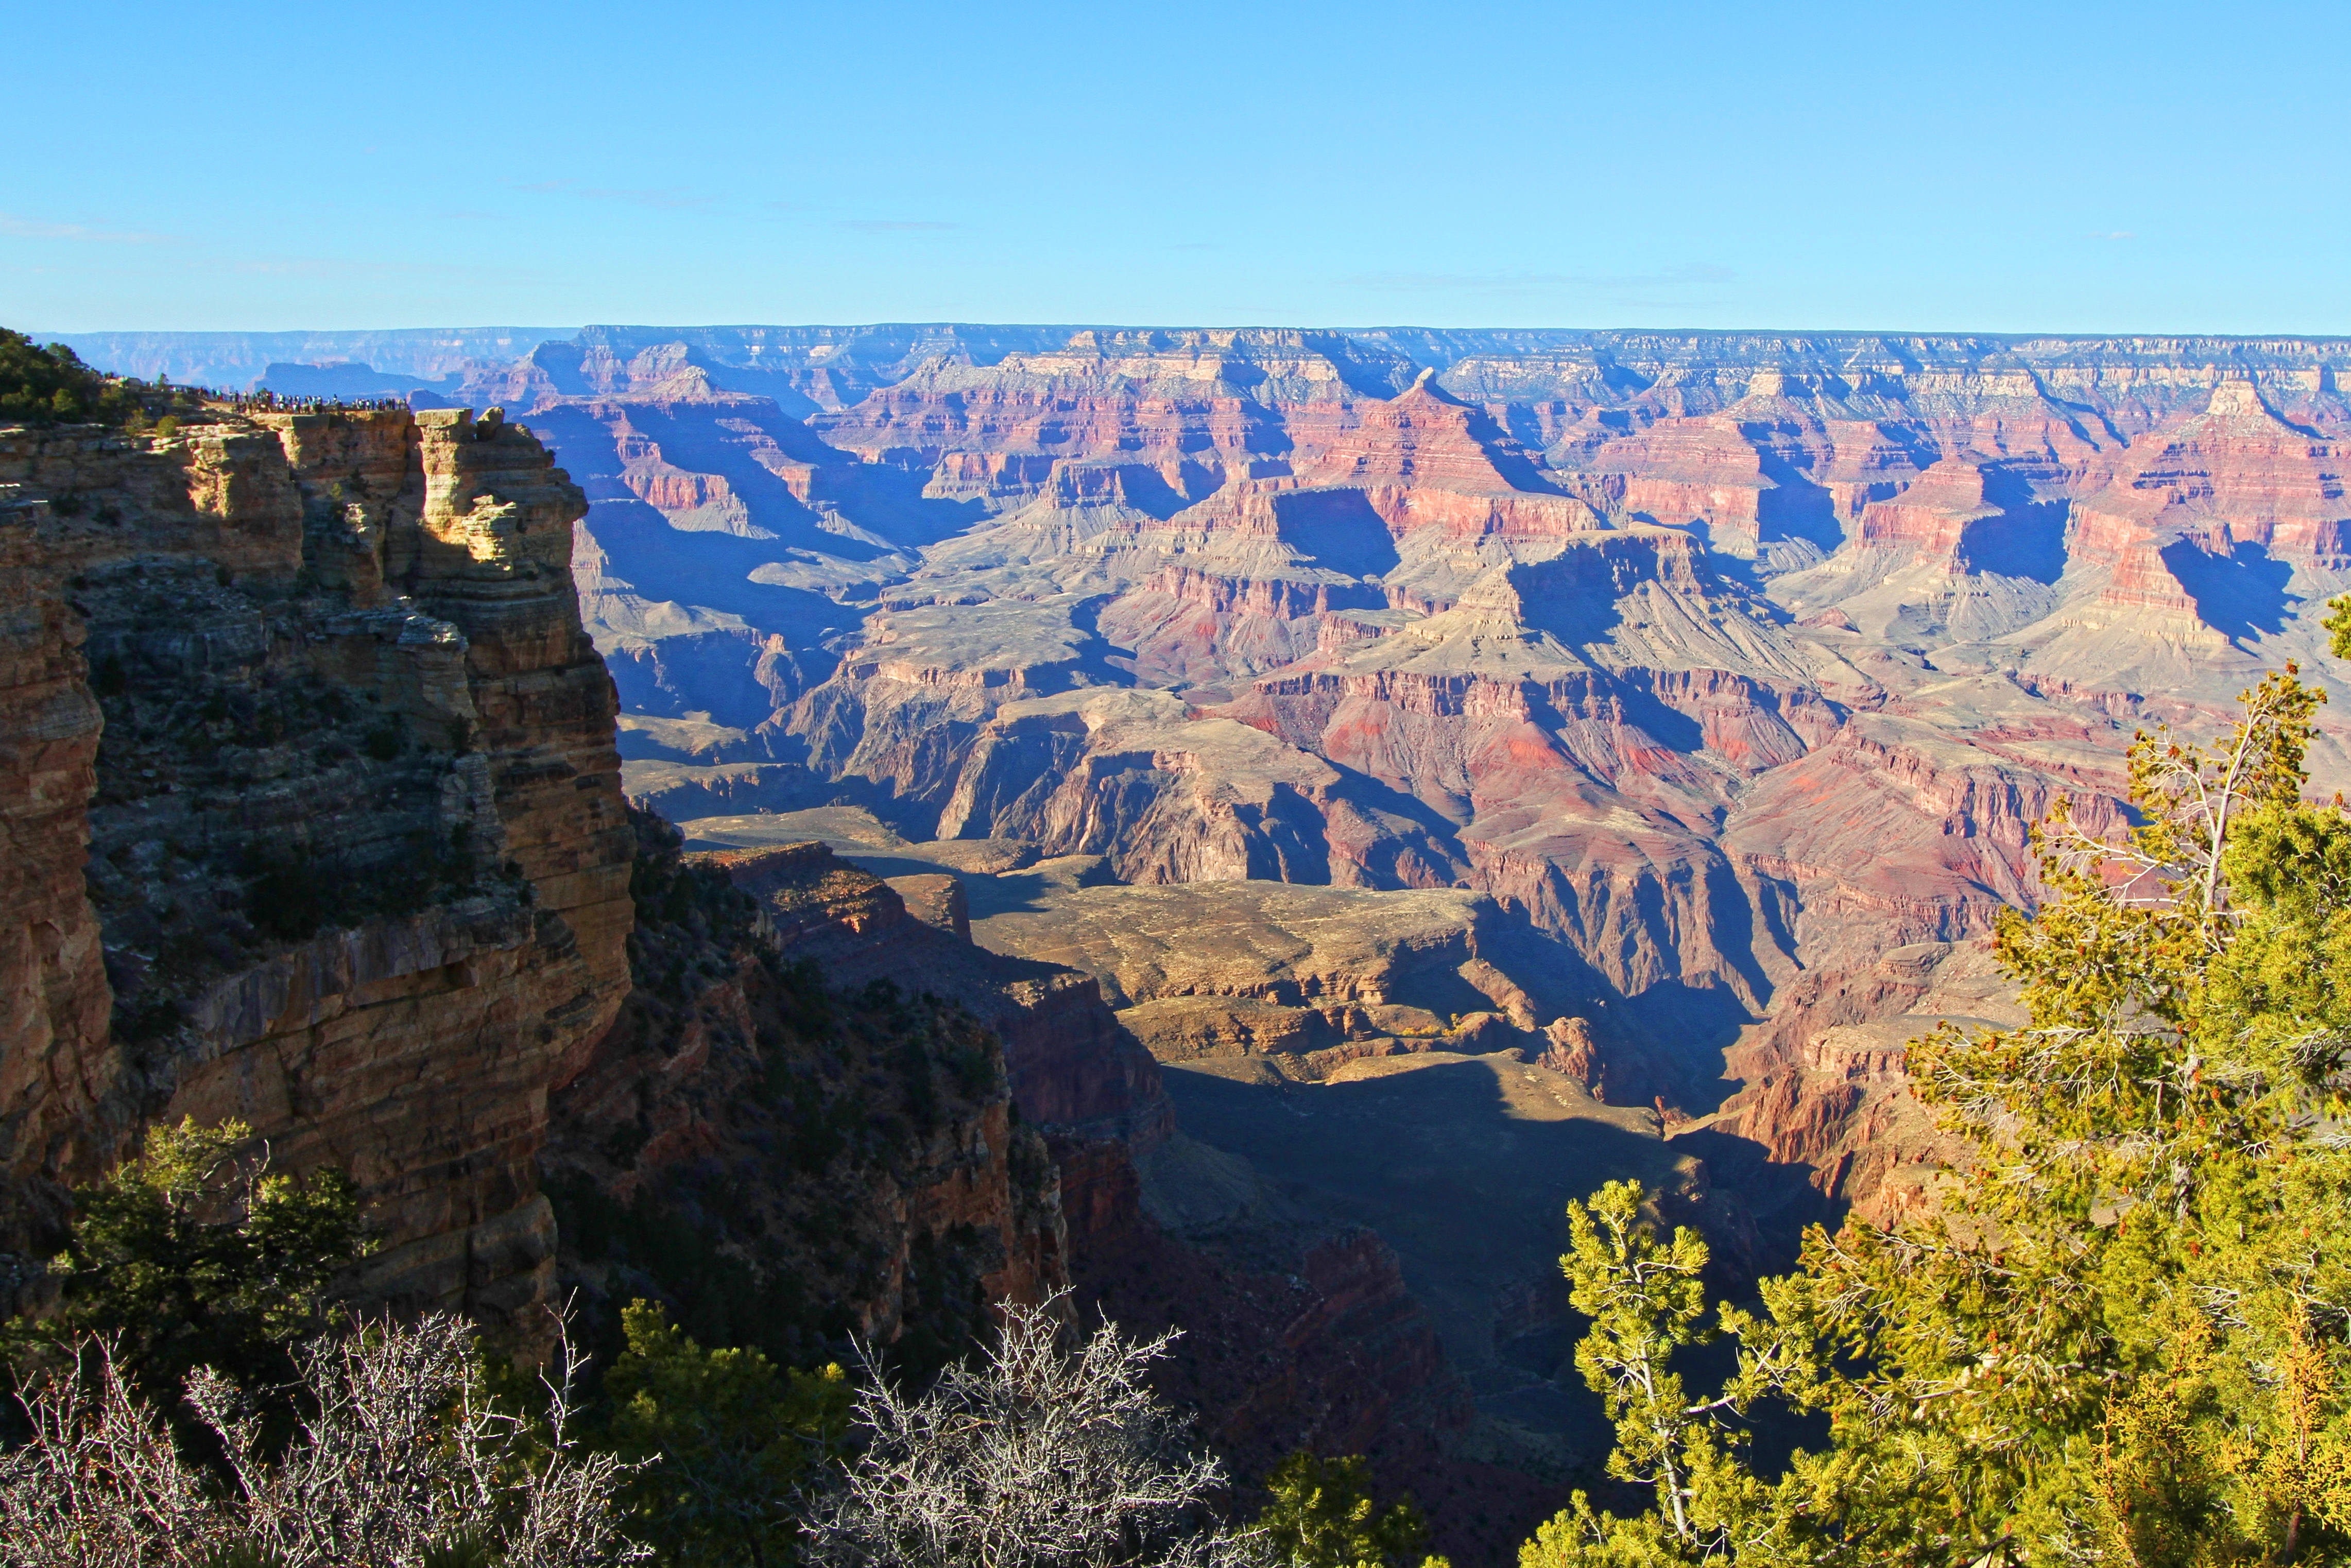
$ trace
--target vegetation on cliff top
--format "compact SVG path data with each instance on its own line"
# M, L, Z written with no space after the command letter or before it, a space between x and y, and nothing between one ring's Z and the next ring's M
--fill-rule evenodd
M153 414L168 417L196 405L193 392L104 374L84 364L70 348L59 342L42 347L20 332L0 328L0 422L42 424L84 422L114 424L141 422Z
M1619 1518L1578 1497L1522 1551L1524 1568L1621 1568L1664 1563L2216 1564L2351 1562L2351 810L2301 799L2312 714L2323 696L2287 670L2248 692L2236 730L2210 748L2144 735L2130 758L2137 825L2120 843L2094 841L2057 813L2040 838L2047 897L2036 917L2003 920L1997 946L2030 1011L2026 1027L1968 1035L1950 1028L1912 1047L1913 1090L1971 1145L1972 1159L1942 1179L1936 1213L1885 1231L1857 1222L1808 1233L1798 1271L1763 1284L1761 1314L1723 1304L1710 1315L1699 1279L1707 1249L1690 1229L1661 1239L1634 1183L1615 1183L1571 1209L1573 1303L1594 1320L1576 1359L1617 1427L1610 1474L1654 1496L1646 1513ZM1827 1415L1833 1443L1767 1478L1747 1460L1745 1416L1767 1396ZM1712 1394L1694 1395L1670 1365L1679 1347L1720 1334L1737 1342L1737 1373ZM2351 626L2336 627L2337 653L2351 657Z

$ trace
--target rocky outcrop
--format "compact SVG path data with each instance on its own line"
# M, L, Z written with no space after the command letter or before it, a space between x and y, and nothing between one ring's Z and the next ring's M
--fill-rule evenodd
M1858 973L1819 973L1790 988L1775 1018L1733 1049L1730 1060L1745 1086L1704 1124L1713 1132L1686 1131L1683 1139L1750 1183L1752 1207L1767 1215L1786 1207L1798 1183L1818 1202L1795 1205L1795 1220L1850 1212L1883 1227L1931 1207L1934 1177L1964 1149L1908 1092L1908 1044L1940 1029L2013 1028L2024 1020L1985 940L1896 946Z
M869 977L841 985L844 953L894 946L909 936L910 918L892 889L810 847L769 854L743 871L763 898L738 888L726 863L680 858L674 830L642 814L633 883L638 922L629 947L635 983L619 1019L551 1097L551 1134L539 1161L562 1223L564 1269L601 1328L632 1295L657 1296L710 1342L756 1345L793 1364L837 1356L852 1334L923 1369L956 1355L984 1325L987 1306L1008 1298L1033 1302L1069 1283L1061 1182L1043 1136L1018 1107L1000 1033L956 1001ZM835 963L803 961L820 946Z
M716 853L704 860L758 902L784 955L813 962L832 983L853 990L877 983L955 1004L1000 1038L1010 1096L1023 1124L1042 1133L1062 1171L1061 1202L1078 1242L1132 1225L1137 1217L1130 1160L1168 1134L1173 1116L1154 1061L1112 1014L1093 977L1081 970L988 950L964 935L916 918L896 887L842 861L822 844L810 842L768 850Z
M0 432L0 480L16 487L7 544L40 591L16 627L21 693L47 716L10 735L10 820L39 824L45 849L24 858L41 973L0 1048L14 1246L23 1249L52 1235L64 1186L103 1171L157 1117L245 1118L286 1166L348 1167L387 1246L369 1265L370 1288L392 1300L465 1306L495 1321L541 1299L552 1277L553 1225L533 1174L549 1081L610 1023L626 988L627 862L611 684L581 629L568 569L571 524L585 504L530 434L491 417L359 411L196 423L170 436L81 430ZM92 984L93 924L112 996ZM106 727L90 769L93 695Z

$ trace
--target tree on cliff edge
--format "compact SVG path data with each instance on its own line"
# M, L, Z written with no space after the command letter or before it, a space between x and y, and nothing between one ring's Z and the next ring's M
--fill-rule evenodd
M2035 916L2003 919L1997 948L2030 1013L2024 1028L1966 1035L1951 1027L1911 1047L1912 1090L1970 1144L1970 1160L1941 1181L1936 1213L1884 1231L1858 1222L1807 1233L1798 1270L1762 1285L1763 1314L1707 1306L1698 1277L1707 1251L1692 1230L1661 1238L1634 1184L1617 1184L1571 1207L1574 1303L1595 1319L1576 1359L1617 1424L1611 1475L1649 1489L1655 1506L1630 1519L1598 1510L1582 1494L1520 1552L1524 1568L1624 1568L1663 1563L2193 1564L2351 1562L2351 811L2301 799L2316 692L2288 669L2246 694L2237 728L2210 748L2142 735L2129 759L2138 825L2119 842L2095 841L2057 811L2038 837L2048 897ZM1766 1479L1746 1462L1744 1416L1767 1395L1828 1416L1833 1443ZM1670 1365L1679 1346L1722 1334L1738 1342L1739 1372L1711 1394L1688 1392ZM2339 654L2351 658L2351 601L2329 622Z
M22 333L0 328L0 423L47 423L65 422L118 423L139 414L150 390L136 381L110 377L84 364L68 346L57 342L42 347Z

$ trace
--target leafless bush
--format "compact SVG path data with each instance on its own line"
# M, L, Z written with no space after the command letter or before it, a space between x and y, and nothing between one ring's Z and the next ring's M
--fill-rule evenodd
M547 1404L536 1416L498 1408L486 1399L472 1362L471 1330L461 1319L437 1314L413 1324L384 1323L308 1344L298 1355L308 1417L280 1454L265 1455L259 1427L231 1384L207 1368L189 1379L188 1400L227 1458L228 1485L183 1458L159 1417L130 1391L108 1345L93 1339L76 1347L75 1366L37 1379L22 1398L34 1437L0 1458L0 1568L128 1568L131 1564L195 1565L231 1543L273 1550L291 1568L416 1568L427 1549L474 1537L512 1568L600 1568L645 1555L620 1536L611 1500L626 1467L579 1444L573 1388L585 1358L563 1340L558 1372L543 1379Z
M910 1398L872 1366L853 1416L869 1438L837 1492L819 1504L810 1522L810 1552L820 1563L849 1568L1243 1568L1259 1560L1255 1538L1221 1529L1211 1506L1225 1479L1219 1460L1191 1447L1187 1424L1150 1392L1144 1376L1175 1335L1134 1342L1109 1323L1065 1354L1050 1301L1044 1308L1006 1304L1003 1328L984 1368L952 1368L921 1398Z

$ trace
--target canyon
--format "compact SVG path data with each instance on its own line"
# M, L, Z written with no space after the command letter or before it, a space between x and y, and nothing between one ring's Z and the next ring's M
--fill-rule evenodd
M56 1228L67 1194L159 1116L243 1114L293 1164L346 1164L387 1227L377 1289L515 1318L567 1281L599 1298L683 1268L663 1236L695 1239L691 1310L726 1326L785 1277L811 1282L771 1344L803 1360L843 1332L944 1345L986 1296L1074 1287L1081 1310L1193 1331L1171 1376L1246 1470L1302 1442L1410 1478L1461 1561L1499 1555L1605 1447L1568 1352L1560 1208L1605 1178L1635 1174L1710 1239L1726 1285L1775 1266L1803 1222L1916 1212L1944 1145L1903 1084L1908 1040L2016 1017L1985 938L2037 894L2030 830L2062 798L2093 831L2117 827L2135 733L2215 734L2261 671L2292 662L2335 693L2320 612L2351 585L2348 343L2325 340L918 326L590 329L528 347L519 330L285 345L217 335L74 341L107 367L413 405L234 415L166 437L0 432L0 554L34 586L0 626L10 891L0 1103L16 1254ZM2343 716L2321 710L2313 789L2351 784ZM285 904L322 873L376 902Z
M1935 1026L2014 1017L1985 944L2001 912L2033 904L2032 828L2062 797L2094 831L2121 822L2125 750L2143 728L2214 734L2260 671L2293 661L2330 689L2336 676L2314 611L2351 584L2343 542L2344 345L2325 340L937 327L597 329L467 373L463 392L543 427L593 499L581 533L584 603L622 692L627 787L714 846L814 834L875 871L954 875L983 946L1086 972L1164 1068L1186 1136L1229 1083L1308 1113L1371 1072L1408 1082L1514 1059L1566 1080L1587 1114L1645 1113L1733 1275L1783 1255L1799 1224L1848 1211L1887 1219L1917 1206L1940 1145L1903 1090L1904 1042ZM1534 1228L1467 1313L1446 1315L1447 1354L1495 1400L1520 1303L1549 1301L1555 1238ZM1383 1199L1414 1291L1446 1300L1457 1265L1410 1242L1403 1199ZM1289 1164L1280 1122L1217 1115L1258 1176ZM2322 719L2314 788L2345 781L2344 729ZM1380 1205L1340 1181L1323 1211L1375 1216Z

